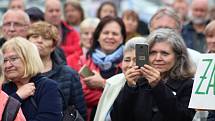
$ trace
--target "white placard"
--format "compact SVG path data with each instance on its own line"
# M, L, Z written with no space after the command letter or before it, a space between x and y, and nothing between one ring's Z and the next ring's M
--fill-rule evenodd
M194 83L192 91L191 100L190 98L189 108L200 109L205 109L214 110L215 108L215 54L202 54L198 65L196 75L195 73Z

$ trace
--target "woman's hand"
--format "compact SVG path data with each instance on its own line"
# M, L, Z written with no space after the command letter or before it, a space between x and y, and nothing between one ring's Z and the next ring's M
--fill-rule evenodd
M161 79L160 72L154 68L150 66L145 64L144 67L141 67L141 71L143 76L147 79L150 86L153 87L154 87L158 84Z
M35 87L34 83L28 83L18 88L17 92L16 92L19 97L24 100L25 99L29 97L30 96L34 95L36 87L35 89Z
M94 71L93 70L94 75L89 77L84 78L83 80L89 88L104 88L105 84L105 79L103 78L102 77L98 72Z
M125 77L127 81L128 86L136 86L136 83L138 79L141 75L141 72L139 68L138 70L138 66L133 66L135 67L132 67L125 72Z

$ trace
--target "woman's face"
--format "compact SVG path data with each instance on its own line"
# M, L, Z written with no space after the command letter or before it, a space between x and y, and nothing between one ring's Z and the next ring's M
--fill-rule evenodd
M123 73L126 73L126 71L136 65L136 59L135 50L131 50L133 51L128 51L124 52L124 55L122 63L122 69Z
M136 19L133 17L129 16L125 16L124 18L123 16L123 21L125 25L126 29L126 33L131 33L131 34L136 32L137 30L138 23L137 19Z
M23 78L24 73L25 69L24 63L23 62L17 53L12 49L7 49L3 52L4 62L4 73L7 80L11 80L15 81L20 79Z
M206 35L207 49L208 49L208 51L212 52L212 53L215 53L215 34L212 34L213 33ZM214 32L213 32L214 33Z
M107 4L103 6L100 12L100 18L103 18L107 16L112 16L113 17L117 15L115 15L115 11L114 7L108 4Z
M161 74L161 75L169 71L174 65L176 61L176 57L174 52L171 46L168 42L158 42L154 44L151 49L149 53L150 53L149 56L150 65L158 70Z
M89 49L92 45L93 34L95 30L95 28L93 27L85 27L81 29L81 34L80 35L81 41L81 45L85 48Z
M53 40L49 38L46 38L40 35L33 35L29 37L29 40L34 43L37 47L39 51L40 56L43 57L49 57L54 50Z
M65 17L68 22L74 24L75 25L80 23L81 21L81 12L77 9L71 5L67 5L67 7L65 9Z
M101 48L101 52L102 51L107 54L114 52L121 43L123 43L123 38L121 32L121 28L119 24L117 22L113 21L114 22L107 23L103 28L100 34L99 39L99 41L98 39Z

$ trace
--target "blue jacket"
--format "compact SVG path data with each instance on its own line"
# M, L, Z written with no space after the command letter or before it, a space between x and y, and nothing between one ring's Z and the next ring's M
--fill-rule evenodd
M7 94L12 96L17 99L22 103L21 107L25 117L27 121L60 121L62 118L62 102L60 93L58 92L58 88L56 83L52 80L43 76L40 74L37 75L31 79L35 84L36 88L34 96L32 96L24 100L23 100L16 94L17 88L15 84L11 81L3 85L2 88ZM33 98L34 99L37 106L37 109L35 106L31 98Z
M56 81L58 84L59 89L60 89L64 96L66 103L67 104L71 105L75 105L76 108L82 116L82 117L86 119L86 104L84 98L82 87L81 83L80 82L79 74L75 71L69 67L65 65L58 63L57 59L56 57L54 62L53 60L53 65L52 70L51 70L47 72L42 74L44 75L51 79L56 80ZM66 105L64 105L64 110L66 107Z

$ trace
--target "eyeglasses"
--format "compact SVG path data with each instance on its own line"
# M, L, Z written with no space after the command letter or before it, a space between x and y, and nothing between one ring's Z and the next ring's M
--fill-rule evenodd
M7 28L11 27L18 28L25 26L25 24L14 22L10 22L6 23L3 23L3 27L7 27Z
M10 56L12 57L4 58L4 64L7 64L5 63L10 62L11 64L15 64L16 63L19 58L20 60L20 57L16 56Z

